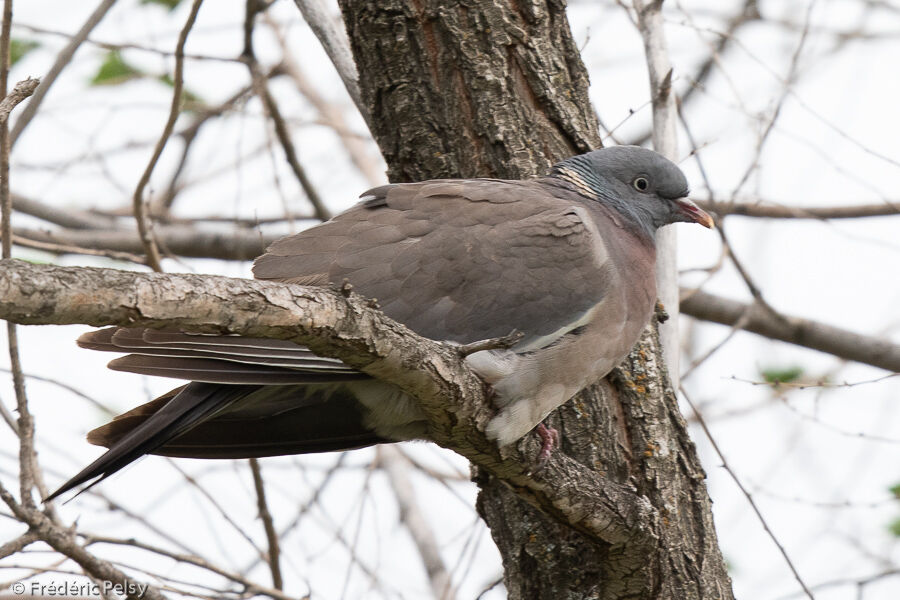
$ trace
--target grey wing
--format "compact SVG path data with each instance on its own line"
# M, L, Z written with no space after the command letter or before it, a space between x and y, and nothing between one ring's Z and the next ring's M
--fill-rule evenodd
M468 181L449 180L386 186L370 191L360 204L330 222L276 242L253 266L256 277L318 284L348 280L360 294L377 299L385 314L427 337L464 343L505 335L516 329L526 334L517 350L535 348L580 325L580 321L603 297L612 276L606 250L587 211L575 201L555 197L547 186L538 182L488 180Z
M304 347L286 341L246 338L235 336L219 336L157 331L148 329L111 327L83 334L78 340L79 347L95 350L130 353L109 363L111 369L155 376L159 376L211 383L260 385L271 384L333 383L365 379L369 377L335 359L319 357Z

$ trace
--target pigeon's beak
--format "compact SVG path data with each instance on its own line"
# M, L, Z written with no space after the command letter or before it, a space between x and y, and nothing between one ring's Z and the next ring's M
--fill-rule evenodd
M712 217L687 198L683 197L674 201L680 211L687 221L696 222L708 228L715 228L715 224Z

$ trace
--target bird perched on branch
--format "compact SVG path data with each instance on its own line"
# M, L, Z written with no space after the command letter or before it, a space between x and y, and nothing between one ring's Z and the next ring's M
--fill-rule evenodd
M547 414L616 366L632 348L651 315L656 301L654 270L656 228L676 222L695 222L711 228L712 218L687 199L688 183L677 166L657 153L637 147L619 146L594 151L557 163L546 177L531 180L459 179L385 185L365 192L357 205L329 221L273 243L254 263L255 278L318 286L349 281L360 294L377 299L383 312L425 337L464 344L521 331L521 338L508 349L477 350L465 360L492 387L496 412L485 432L501 446L511 444L539 425ZM51 498L92 480L102 480L144 454L206 458L242 458L342 450L427 436L426 422L415 401L397 388L291 342L140 329L107 328L81 336L78 343L84 348L130 353L109 363L112 369L192 381L91 431L87 440L110 449L55 492Z

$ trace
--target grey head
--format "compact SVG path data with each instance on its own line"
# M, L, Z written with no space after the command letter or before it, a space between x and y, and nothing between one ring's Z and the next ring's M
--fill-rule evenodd
M713 219L687 198L689 187L686 178L678 166L660 154L637 146L614 146L593 151L570 158L557 164L552 168L550 176L565 180L574 185L582 194L611 207L623 215L641 230L651 236L658 227L677 222L695 222L708 227L713 227Z

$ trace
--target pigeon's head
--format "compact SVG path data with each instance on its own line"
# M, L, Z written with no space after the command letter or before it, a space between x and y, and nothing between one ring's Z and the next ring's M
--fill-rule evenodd
M621 213L629 217L643 229L650 232L662 226L677 222L695 222L709 228L714 226L713 218L685 197L689 192L687 180L678 166L656 152L636 146L616 146L597 150L570 158L554 166L550 174L565 180L574 185L584 194L612 207Z

